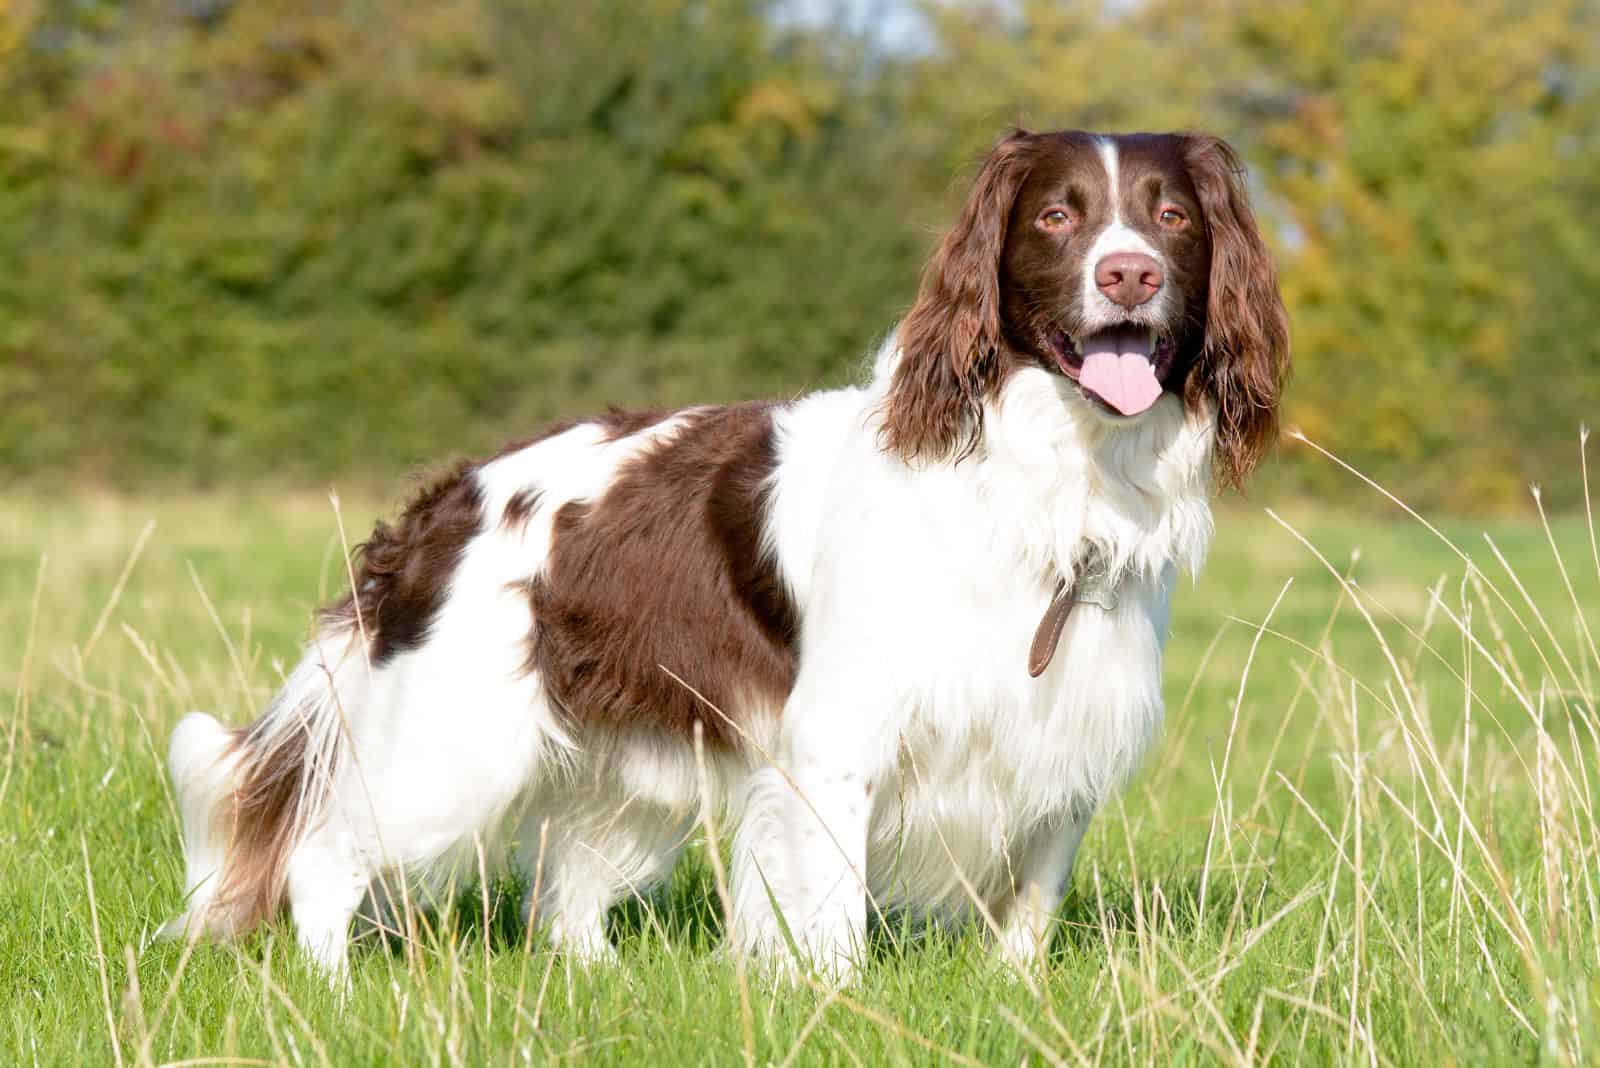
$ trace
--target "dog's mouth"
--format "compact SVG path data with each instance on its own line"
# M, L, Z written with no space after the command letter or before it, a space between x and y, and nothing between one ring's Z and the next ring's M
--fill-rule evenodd
M1152 407L1162 394L1161 374L1171 363L1176 344L1172 339L1147 326L1129 323L1103 329L1078 337L1059 329L1051 331L1047 339L1048 346L1062 372L1076 383L1084 395L1112 413L1126 417L1137 416Z

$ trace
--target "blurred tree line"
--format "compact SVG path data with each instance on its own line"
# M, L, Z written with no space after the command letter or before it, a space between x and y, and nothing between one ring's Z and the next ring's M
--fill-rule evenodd
M779 396L856 377L866 351L911 299L921 262L952 213L974 159L1007 123L1121 129L1212 128L1245 154L1292 309L1297 361L1288 421L1420 504L1508 508L1536 478L1559 503L1577 500L1576 430L1600 399L1600 0L1275 0L936 3L925 8L927 38L897 46L759 0L649 0L588 5L529 0L0 0L0 468L12 476L174 483L377 476L492 445L543 420L605 405ZM1291 448L1272 477L1319 495L1351 489L1349 478Z

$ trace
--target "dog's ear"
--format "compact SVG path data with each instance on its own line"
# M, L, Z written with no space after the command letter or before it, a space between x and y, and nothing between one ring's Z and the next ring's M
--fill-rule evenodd
M1237 155L1222 139L1207 135L1185 136L1185 163L1200 202L1211 249L1206 337L1199 362L1190 377L1186 392L1191 404L1207 399L1215 410L1217 475L1222 483L1239 489L1278 435L1279 402L1289 373L1289 336L1287 315L1279 293L1272 258L1259 232L1244 186L1244 169Z
M882 431L886 445L905 459L966 455L977 445L981 434L982 402L998 383L1002 342L1000 267L1012 205L1030 166L1034 135L1018 129L997 144L985 160L959 218L927 264L916 303L898 326L897 341L900 352L888 393Z

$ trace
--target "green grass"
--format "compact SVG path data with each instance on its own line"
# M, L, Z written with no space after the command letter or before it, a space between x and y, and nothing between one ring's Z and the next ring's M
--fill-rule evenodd
M1291 509L1282 525L1256 505L1226 510L1204 578L1180 591L1169 652L1167 736L1127 794L1097 817L1082 854L1047 975L1023 982L990 964L976 932L910 937L879 931L865 972L843 992L747 983L716 950L720 923L710 866L698 850L650 907L627 907L615 919L622 964L585 973L525 939L509 884L465 888L457 906L424 922L415 940L358 948L348 999L305 970L283 922L230 947L149 944L150 933L179 907L181 869L177 825L162 763L170 725L195 706L244 723L267 697L322 594L339 588L342 562L332 509L319 497L128 499L78 494L0 502L0 693L10 709L0 736L0 1064L157 1063L208 1058L313 1064L593 1062L702 1063L1298 1063L1594 1063L1600 1052L1600 838L1594 811L1600 661L1537 520L1487 527L1515 575L1502 568L1476 522L1441 526L1482 568L1473 584L1461 558L1410 519L1342 518ZM1581 515L1552 523L1590 627L1600 627L1600 579ZM343 509L354 541L378 505L366 500ZM1345 589L1294 532L1355 581Z

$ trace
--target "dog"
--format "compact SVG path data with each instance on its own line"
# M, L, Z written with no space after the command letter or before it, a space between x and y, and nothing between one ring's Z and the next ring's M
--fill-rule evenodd
M1090 816L1138 765L1162 724L1161 666L1175 576L1199 569L1211 536L1210 492L1242 485L1274 438L1290 360L1287 318L1234 151L1211 135L1013 131L987 155L958 219L926 266L917 300L875 355L867 383L780 402L608 414L561 425L435 479L391 526L380 522L352 564L353 589L321 614L302 658L258 721L236 731L194 712L175 727L168 761L183 819L187 900L167 934L228 939L288 907L301 945L324 970L345 973L352 918L411 893L426 901L488 858L510 857L530 887L524 910L559 950L587 961L611 956L604 920L614 902L662 882L703 818L732 830L729 947L780 968L803 966L845 979L859 963L869 915L889 909L931 918L979 914L996 953L1023 969L1041 960Z

